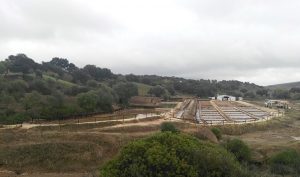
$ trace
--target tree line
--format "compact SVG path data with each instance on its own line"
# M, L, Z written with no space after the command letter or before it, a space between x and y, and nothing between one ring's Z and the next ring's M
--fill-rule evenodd
M19 54L15 56L10 56L5 60L0 63L0 123L18 123L35 119L40 119L51 120L70 117L77 115L92 113L96 112L101 113L112 112L114 106L119 107L126 106L130 97L138 95L138 89L136 84L119 79L108 68L100 68L93 65L87 65L82 68L77 67L66 59L54 57L50 62L37 63L32 59L23 54Z
M258 86L252 83L236 81L196 80L173 77L164 77L153 75L141 75L127 74L129 75L114 74L109 68L102 68L89 64L81 68L70 62L68 59L56 57L47 62L38 63L24 54L17 54L8 57L0 63L0 123L6 123L21 122L36 118L49 120L72 116L77 114L99 112L111 112L116 108L127 107L129 99L139 93L139 84L145 84L149 88L148 95L159 97L166 100L177 95L192 95L205 98L218 94L228 94L250 98L264 98L270 96L268 91L264 87Z

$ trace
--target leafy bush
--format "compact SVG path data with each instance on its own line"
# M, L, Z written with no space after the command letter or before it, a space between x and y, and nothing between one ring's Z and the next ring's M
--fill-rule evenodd
M86 93L82 93L77 96L77 101L79 106L83 109L88 112L99 111L107 112L111 112L112 110L113 96L101 88L95 91L90 91Z
M29 117L22 113L17 113L9 115L4 115L0 113L0 124L19 124L24 122L25 121L26 121L30 120Z
M238 161L242 162L246 162L250 160L251 156L251 152L249 147L242 141L238 139L231 139L233 140L228 140L224 145L224 146L229 152L233 153L235 157L236 157Z
M211 128L211 131L214 133L218 140L220 140L222 138L222 134L221 130L215 127Z
M271 172L278 174L284 175L287 174L300 174L300 154L298 153L294 150L286 150L274 155L270 158L269 163L271 168Z
M4 62L2 60L0 63L0 74L4 74L6 70L7 70Z
M118 103L123 105L127 105L130 98L138 95L138 89L137 85L134 84L129 82L120 82L113 86L114 93L115 92L118 96Z
M245 175L242 168L236 160L234 156L221 147L205 141L201 141L191 136L182 134L177 134L169 132L163 132L155 135L151 137L133 142L123 148L118 156L103 167L100 171L100 175L104 177L164 177L179 177L177 176L194 177L202 176L209 177L228 177L237 176L241 177Z
M161 131L163 132L170 131L168 132L172 132L175 133L180 131L175 127L175 125L170 122L163 122L161 125Z
M148 92L148 94L158 97L161 97L165 95L166 93L166 89L163 87L159 85L156 86L151 88Z
M89 80L88 79L87 84L89 87L94 87L94 88L98 86L98 82L94 80Z

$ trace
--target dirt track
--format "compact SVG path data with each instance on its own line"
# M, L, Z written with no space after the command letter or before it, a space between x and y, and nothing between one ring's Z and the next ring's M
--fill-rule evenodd
M160 116L161 117L165 115L166 114L159 114L161 115L155 114L149 114L146 116L141 114L134 117L125 119L113 120L95 121L83 122L75 123L73 123L77 125L94 124L101 123L114 122L118 122L122 121L126 123L127 122L133 121L136 120L140 120L144 119L149 118ZM60 126L69 125L71 124L64 123L60 124L54 123L43 123L39 124L23 123L24 124L10 125L5 125L4 128L14 128L18 127L24 129L30 129L36 127L43 127Z

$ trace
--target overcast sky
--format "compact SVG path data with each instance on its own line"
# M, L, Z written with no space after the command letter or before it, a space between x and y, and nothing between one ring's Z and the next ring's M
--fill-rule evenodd
M0 55L1 61L11 54L24 53L37 61L48 61L53 57L60 57L67 58L72 62L81 67L87 64L94 64L100 67L108 67L115 73L153 74L168 76L177 76L196 79L204 78L205 79L230 80L234 79L251 82L261 85L266 85L296 81L300 81L300 0L294 0L190 0L0 0Z

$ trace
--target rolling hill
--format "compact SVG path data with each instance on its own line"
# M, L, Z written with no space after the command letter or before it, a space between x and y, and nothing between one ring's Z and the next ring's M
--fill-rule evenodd
M293 82L280 84L272 85L265 87L270 89L272 90L279 89L281 89L288 90L292 88L300 88L300 81L298 82Z

